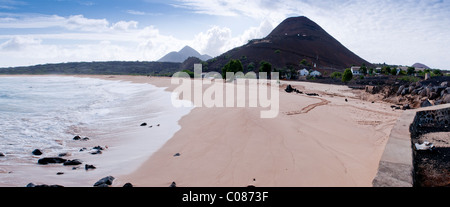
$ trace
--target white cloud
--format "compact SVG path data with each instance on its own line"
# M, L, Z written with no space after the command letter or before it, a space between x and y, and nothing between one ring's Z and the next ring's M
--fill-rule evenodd
M163 14L161 13L152 13L140 11L134 10L127 10L126 13L134 15L145 16L159 16Z
M229 48L227 44L231 39L232 38L230 29L225 27L214 26L205 32L201 32L197 35L195 37L193 43L193 47L197 48L203 53L214 56L221 54Z
M104 31L108 29L109 23L106 19L92 19L86 18L82 15L73 15L75 16L71 16L68 18L66 20L62 26L63 26L70 30L71 30L91 31L95 32L100 31Z
M0 0L0 7L1 9L5 9L12 10L17 9L18 6L22 6L27 5L27 3L23 1L11 0Z
M187 9L195 13L223 17L232 16L249 17L260 22L268 21L274 27L287 17L294 16L306 16L317 23L345 46L369 62L384 62L392 64L398 64L411 65L416 62L422 62L432 67L445 68L450 69L446 54L450 54L450 38L450 31L446 25L450 25L450 2L439 0L430 1L420 0L401 1L385 0L370 0L308 1L288 0L280 1L258 0L254 1L240 0L233 0L229 1L219 0L179 0L174 5L181 8ZM233 38L237 42L242 43L249 37L266 34L260 24L260 28L253 27Z
M17 36L1 44L0 45L0 50L7 51L20 51L27 48L41 44L42 40L24 36Z
M111 27L111 28L115 30L127 31L133 29L137 29L138 23L139 22L133 21L120 21L116 23Z
M79 15L65 17L54 15L0 13L0 65L7 66L13 60L18 64L24 64L24 56L31 64L52 62L107 60L156 60L171 51L177 51L186 45L190 45L201 53L215 56L235 47L243 45L250 39L265 37L276 26L287 17L304 15L317 23L346 47L370 62L384 62L394 64L412 64L416 62L422 62L432 67L450 69L447 56L450 52L450 31L446 25L450 25L450 1L428 1L414 0L408 1L374 0L358 1L350 0L328 1L304 1L290 0L280 1L258 0L253 1L239 0L226 1L222 0L179 0L173 6L199 14L215 16L212 18L205 18L205 24L215 25L201 31L196 31L197 35L189 39L183 39L163 34L154 26L142 25L135 21L126 21L110 22L106 19L94 19ZM229 26L222 22L229 22L230 17L235 19L244 18L253 24L239 31L230 29L235 25ZM126 10L127 13L137 15L151 15L151 13L133 10ZM22 29L35 29L33 34L24 35L16 32ZM238 26L242 22L232 22Z

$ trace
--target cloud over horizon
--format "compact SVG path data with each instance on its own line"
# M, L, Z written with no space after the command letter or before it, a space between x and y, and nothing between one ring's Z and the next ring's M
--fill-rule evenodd
M120 6L120 10L115 10L117 6L111 5L109 13L82 14L76 13L60 14L52 12L40 13L32 12L14 12L22 8L26 8L35 2L9 0L0 2L0 67L39 64L51 62L126 60L132 61L137 60L153 61L172 51L178 51L187 44L201 53L216 56L233 48L245 44L249 39L263 38L285 18L293 16L306 16L318 24L350 50L372 63L385 62L391 64L411 65L417 61L435 68L450 69L450 64L445 60L450 51L450 29L446 26L450 24L450 2L446 0L438 1L410 0L412 1L372 0L359 1L351 0L325 1L288 0L280 1L256 0L252 1L242 0L211 0L137 1L150 7L133 7L132 3ZM192 22L188 36L176 30L181 22ZM78 4L90 9L105 6L93 1L88 5Z

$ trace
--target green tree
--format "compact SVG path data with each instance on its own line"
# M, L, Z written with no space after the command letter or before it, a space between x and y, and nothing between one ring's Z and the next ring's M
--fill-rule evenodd
M441 76L444 74L440 71L442 70L436 69L432 71L433 74L437 76Z
M364 75L368 74L367 73L367 68L364 62L360 68L359 72Z
M235 73L240 71L243 72L243 68L242 64L240 60L236 60L232 59L222 68L222 75L225 80L226 76L226 72L231 72Z
M395 67L391 69L390 74L393 75L397 75L397 67L396 69Z
M346 83L351 80L352 80L353 76L353 75L350 68L349 68L345 69L345 70L342 76L342 81Z
M272 65L269 63L265 61L261 61L260 64L259 72L266 72L268 75L270 79L270 74L272 71Z
M391 68L388 66L383 66L381 70L381 73L384 74L389 75L391 72Z
M415 68L413 67L408 67L407 71L407 75L413 75L415 72Z
M305 59L301 60L299 66L301 67L308 66L312 66L306 61L308 60Z
M193 72L189 70L182 70L182 72L184 72L188 74L191 78L194 78L194 72Z
M254 62L250 62L247 66L247 71L253 71L255 68L255 63Z

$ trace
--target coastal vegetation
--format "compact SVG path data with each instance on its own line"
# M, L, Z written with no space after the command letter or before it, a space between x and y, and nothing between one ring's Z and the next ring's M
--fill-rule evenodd
M222 77L225 78L227 72L232 72L234 73L239 72L243 72L243 66L240 60L235 60L233 59L228 62L228 63L223 66L222 71Z
M141 75L164 76L170 76L174 73L180 71L181 67L181 63L159 62L124 61L111 61L107 62L77 62L69 63L47 64L23 67L0 68L0 74L88 74L111 75Z
M346 69L345 70L342 76L342 82L348 83L346 82L349 82L351 79L352 81L353 76L352 71L348 68Z

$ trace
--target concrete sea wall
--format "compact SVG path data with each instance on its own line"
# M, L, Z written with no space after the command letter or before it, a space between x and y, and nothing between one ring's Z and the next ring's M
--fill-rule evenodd
M416 137L423 133L423 132L448 131L450 119L450 104L443 105L440 105L405 111L400 117L391 132L390 136L379 164L378 172L373 182L373 187L412 187L414 183L413 151L411 139Z

